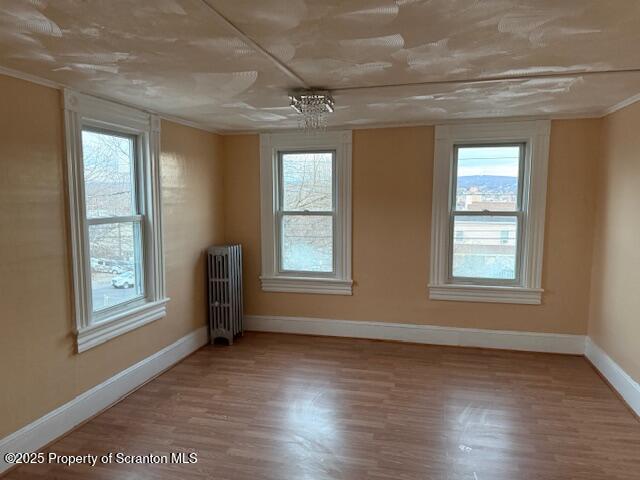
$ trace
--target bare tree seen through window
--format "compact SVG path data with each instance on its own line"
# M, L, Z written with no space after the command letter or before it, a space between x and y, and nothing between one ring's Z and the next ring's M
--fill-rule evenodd
M315 272L333 272L334 203L333 174L334 152L305 152L303 153L282 153L280 166L282 223L281 228L281 268L286 271Z

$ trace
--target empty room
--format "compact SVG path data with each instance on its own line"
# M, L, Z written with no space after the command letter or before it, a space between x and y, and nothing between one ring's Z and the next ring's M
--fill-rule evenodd
M640 0L0 0L0 478L10 480L206 480L640 480Z

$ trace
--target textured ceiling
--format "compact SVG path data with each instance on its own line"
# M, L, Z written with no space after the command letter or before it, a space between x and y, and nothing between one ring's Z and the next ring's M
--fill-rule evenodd
M598 113L640 92L640 72L570 75L566 72L640 69L640 1L630 0L266 0L207 0L211 6L310 85L334 89L338 111L330 117L330 125L356 125L434 122L451 119L545 115L577 115ZM1 0L0 5L0 66L48 79L87 92L119 100L222 130L262 130L297 127L297 117L287 104L287 90L300 85L247 42L201 0ZM531 75L536 78L481 82L477 79ZM380 85L413 84L423 82L442 82L437 84L374 88Z

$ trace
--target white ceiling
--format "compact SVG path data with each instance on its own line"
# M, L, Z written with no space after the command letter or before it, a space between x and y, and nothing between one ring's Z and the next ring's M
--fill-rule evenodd
M330 125L360 125L424 123L455 119L545 115L558 116L596 114L640 92L640 0L622 0L207 0L209 5L308 84L333 89L338 111L330 117ZM300 85L206 5L205 0L2 0L0 7L0 65L92 93L198 123L216 130L239 131L297 127L297 116L288 106L287 91ZM419 84L378 88L360 88L409 83ZM498 77L515 79L477 82ZM610 72L631 69L635 72Z

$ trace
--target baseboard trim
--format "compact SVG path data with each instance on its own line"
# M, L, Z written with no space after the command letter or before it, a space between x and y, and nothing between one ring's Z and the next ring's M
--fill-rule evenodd
M585 344L585 336L579 335L557 334L511 331L473 329L410 324L406 324L296 317L246 315L245 320L245 329L256 331L374 339L426 344L473 347L583 355Z
M585 355L587 358L617 392L635 413L640 417L640 384L637 382L604 351L589 338L587 338L585 348Z
M13 466L4 462L4 454L10 452L33 452L42 448L79 425L120 400L134 390L206 344L208 340L207 327L201 327L152 355L124 370L47 414L6 437L0 440L0 474Z

